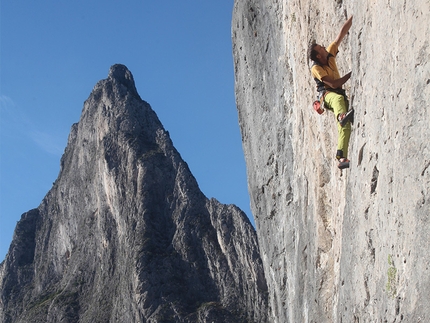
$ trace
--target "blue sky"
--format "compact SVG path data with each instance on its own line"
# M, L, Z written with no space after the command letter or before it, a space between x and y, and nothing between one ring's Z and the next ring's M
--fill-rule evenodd
M125 64L133 74L139 94L155 111L207 197L214 197L223 203L237 205L250 216L245 164L243 155L234 94L234 76L231 40L231 19L233 0L210 1L196 0L179 1L175 0L155 1L143 0L113 1L89 0L81 1L45 0L39 1L1 0L0 87L0 262L4 259L10 244L15 226L22 213L38 206L58 176L60 159L65 147L72 124L79 121L84 102L98 81L107 77L110 66L117 63Z

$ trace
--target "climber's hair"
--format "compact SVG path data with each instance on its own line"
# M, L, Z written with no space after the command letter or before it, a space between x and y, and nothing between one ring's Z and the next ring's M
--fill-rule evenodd
M318 43L312 42L310 46L309 45L308 54L308 58L317 63L319 62L316 56L318 55L318 52L314 49L317 44Z

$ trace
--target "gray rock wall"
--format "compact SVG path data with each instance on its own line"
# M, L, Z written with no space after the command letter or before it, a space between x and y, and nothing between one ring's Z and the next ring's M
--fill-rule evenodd
M349 3L341 1L313 1L241 0L235 2L232 24L232 32L238 113L247 166L249 189L269 291L271 322L429 322L430 271L429 217L430 213L430 47L430 2L426 0L416 1L364 1ZM326 46L334 39L346 18L354 15L352 28L340 47L337 61L341 75L353 70L352 78L346 85L351 103L356 111L350 146L351 169L343 171L337 170L335 158L337 134L333 114L327 112L320 116L310 107L316 93L307 56L308 46L313 39Z
M214 199L207 199L200 190L186 163L181 158L151 107L138 96L131 73L122 65L113 65L107 79L98 83L85 103L79 123L72 126L68 144L62 159L59 177L38 208L24 214L17 226L12 244L4 262L0 266L0 321L5 323L14 322L146 322L150 323L169 322L267 322L267 288L255 231L245 214L233 205L223 205Z

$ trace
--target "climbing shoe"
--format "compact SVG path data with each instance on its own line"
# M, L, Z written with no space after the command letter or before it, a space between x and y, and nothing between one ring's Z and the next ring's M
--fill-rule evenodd
M348 112L339 114L338 116L338 120L341 126L343 127L349 120L352 124L354 120L354 109L350 109Z
M338 168L341 169L349 168L350 162L347 158L341 158L339 161L339 163Z

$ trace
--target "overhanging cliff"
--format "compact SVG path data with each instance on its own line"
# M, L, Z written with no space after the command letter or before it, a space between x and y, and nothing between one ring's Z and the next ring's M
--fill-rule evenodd
M350 3L339 1L313 1L235 0L232 31L238 113L247 167L249 189L270 296L270 314L272 322L422 322L430 320L428 300L430 293L430 223L430 111L428 107L430 98L430 1L365 1ZM352 28L340 47L337 62L342 75L352 70L353 76L345 86L356 114L350 144L351 169L344 171L337 170L335 158L337 134L333 114L328 112L320 116L313 111L311 105L316 93L307 56L308 46L313 39L326 45L335 38L344 21L354 15Z

